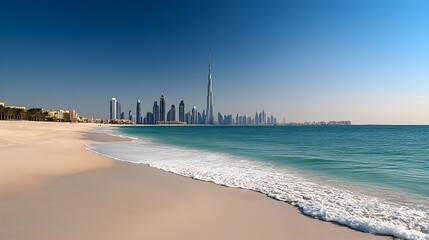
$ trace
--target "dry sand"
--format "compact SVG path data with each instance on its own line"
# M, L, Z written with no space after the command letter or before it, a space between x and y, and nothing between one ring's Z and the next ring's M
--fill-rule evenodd
M228 188L171 174L142 165L120 162L86 151L83 144L98 141L112 141L121 139L106 135L87 132L98 125L36 122L12 122L0 121L0 239L10 240L21 239L43 240L54 239L177 239L390 239L356 231L331 223L321 221L304 216L294 207L252 191Z

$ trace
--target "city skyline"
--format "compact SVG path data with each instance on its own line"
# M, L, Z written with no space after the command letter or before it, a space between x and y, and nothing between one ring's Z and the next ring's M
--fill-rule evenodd
M207 81L207 54L212 53L215 96L214 119L218 112L234 114L239 109L241 114L254 115L255 109L263 109L288 122L348 120L358 124L429 124L429 80L429 28L428 2L423 0L411 1L314 1L304 2L288 1L250 2L241 0L224 2L198 1L129 1L125 3L105 1L101 4L73 2L61 4L49 1L26 3L13 1L0 3L0 25L3 34L0 38L0 100L11 105L52 109L76 109L83 116L98 118L110 118L104 106L112 97L119 97L123 113L131 110L136 115L135 100L141 97L143 114L153 107L153 101L163 94L177 107L182 98L188 106L194 105L201 111L207 108ZM172 107L167 105L165 111Z
M128 120L136 124L169 124L176 123L199 124L207 124L211 125L215 124L258 125L264 125L269 124L273 125L277 124L277 118L272 115L267 117L265 110L256 113L254 117L245 114L241 116L237 110L235 119L232 114L224 115L220 112L217 113L217 121L215 120L214 115L213 90L213 85L211 65L211 58L209 54L208 69L207 96L206 101L206 109L201 112L198 111L195 105L187 113L183 99L180 101L179 106L178 118L176 118L176 109L174 103L166 113L167 102L164 94L161 94L160 99L160 105L155 101L151 111L149 110L143 118L140 97L137 98L136 107L136 115L135 119L130 109L128 119ZM125 113L121 111L121 104L118 98L114 97L110 101L110 120L125 120Z
M144 115L142 111L140 97L137 98L136 110L137 114L134 116L132 111L133 110L129 109L128 114L128 118L125 117L125 112L121 110L121 104L119 98L113 97L110 101L110 115L109 119L119 119L123 120L127 119L132 121L137 124L147 123L142 119L154 116L153 123L160 121L160 122L167 121L175 121L182 122L186 122L185 117L186 114L192 112L192 117L199 118L204 117L203 121L191 120L199 124L214 124L218 123L222 124L225 117L232 116L233 114L238 115L231 123L236 124L238 116L243 117L247 118L251 118L253 122L251 124L263 124L267 123L266 121L256 120L255 119L267 119L263 108L259 113L263 115L258 115L258 110L256 112L256 116L254 117L250 115L240 115L240 111L236 111L235 113L229 113L228 115L222 115L219 117L220 112L217 112L218 119L216 121L214 117L212 122L206 120L205 109L203 112L197 111L194 104L190 111L186 111L185 104L182 99L179 104L179 110L176 114L175 104L172 104L165 117L166 120L160 120L162 119L160 111L160 107L158 106L157 101L154 101L154 105L152 109L148 109L149 111ZM273 124L277 123L277 119L272 115L267 117L275 118L276 122L271 121L267 124ZM164 99L164 104L168 105L169 104L165 101L165 97L162 93L160 99ZM198 116L194 114L194 111L202 116ZM251 123L244 120L245 124L249 124ZM150 113L152 115L146 115ZM133 121L133 115L135 118Z
M150 110L138 120L139 118L132 113L130 109L128 113L128 118L125 117L125 112L117 112L117 108L111 107L120 105L118 98L112 98L110 101L110 116L109 120L128 120L135 124L169 124L176 123L199 124L211 125L215 124L226 125L233 125L231 124L240 125L275 125L279 123L276 117L272 115L266 115L265 111L261 110L259 113L257 110L255 116L247 115L241 115L238 111L235 115L231 114L223 114L220 112L217 113L217 120L213 120L212 122L206 120L206 114L204 109L203 112L198 111L194 104L190 111L186 111L185 104L183 100L180 101L179 106L179 111L176 113L176 105L172 104L163 121L162 115L160 112L160 106L158 106L157 101L154 101L154 105L151 111ZM136 107L137 111L142 111L140 104L141 104L140 99L138 97ZM164 99L164 104L168 104L165 100L165 96L161 95L160 100ZM350 125L350 121L337 121L340 122L349 122L348 125ZM319 121L318 125L320 125Z

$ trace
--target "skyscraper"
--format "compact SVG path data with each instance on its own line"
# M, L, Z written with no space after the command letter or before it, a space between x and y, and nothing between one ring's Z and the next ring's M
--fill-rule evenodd
M194 124L198 124L198 114L197 110L195 106L193 106L191 113L192 118L191 119L191 123Z
M199 111L198 114L198 124L204 124L203 117L202 119L202 115Z
M176 121L176 112L175 105L172 105L171 108L168 113L167 121L174 121L172 122Z
M129 115L128 119L132 122L134 122L134 116L131 110L129 110Z
M119 100L117 100L116 105L117 106L116 109L116 118L119 119L120 119L121 109L121 105Z
M208 90L207 99L206 118L206 124L212 124L214 123L213 97L212 76L211 78L211 60L209 55L209 64L208 83Z
M182 100L179 105L179 121L181 122L185 122L185 105L183 100Z
M266 114L264 110L262 110L262 123L265 124L267 123L266 118Z
M185 121L187 124L191 124L192 116L191 112L189 112L185 114Z
M140 99L138 97L136 107L136 122L137 124L141 124L142 122L142 116L141 111L142 111Z
M157 102L158 101L154 101L153 110L153 116L154 122L155 124L159 122L160 120L160 110L158 105Z
M203 110L202 117L202 122L203 124L206 123L206 114L205 110Z
M116 98L112 98L110 102L110 119L115 119L117 116L117 102Z
M223 124L223 117L221 113L219 111L218 114L218 122L219 124Z
M151 112L147 112L146 117L146 124L153 124L154 122L153 117L153 113Z
M160 121L163 122L167 119L165 119L166 115L166 103L164 95L162 94L160 98Z
M167 113L166 117L166 121L169 122L171 121L171 108Z

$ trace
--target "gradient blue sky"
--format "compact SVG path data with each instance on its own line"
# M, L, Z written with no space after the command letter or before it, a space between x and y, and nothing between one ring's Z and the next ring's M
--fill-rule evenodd
M429 124L429 0L360 0L232 1L18 1L0 1L0 100L8 105L20 105L50 109L77 109L83 116L108 117L110 97L119 97L124 111L135 110L136 97L143 100L143 112L149 111L162 92L166 95L167 105L176 104L183 98L189 110L195 104L201 112L205 105L208 53L212 54L215 110L227 114L252 114L263 107L267 112L287 121L349 120L358 123Z

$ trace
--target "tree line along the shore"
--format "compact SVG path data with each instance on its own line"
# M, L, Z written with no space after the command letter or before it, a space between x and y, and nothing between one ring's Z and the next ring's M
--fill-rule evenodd
M0 106L0 120L18 120L39 121L46 121L48 116L48 112L40 108L32 108L27 110L25 109L19 108L15 108Z

